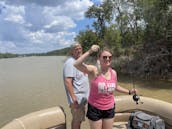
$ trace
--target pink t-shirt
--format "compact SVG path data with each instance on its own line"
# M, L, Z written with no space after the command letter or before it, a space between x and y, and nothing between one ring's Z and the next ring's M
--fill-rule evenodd
M114 97L113 93L116 87L117 83L117 79L116 72L114 73L111 68L110 70L111 76L112 77L108 80L106 79L101 75L103 74L101 74L91 81L90 93L89 97L88 102L95 107L101 110L106 110L110 109L114 107Z

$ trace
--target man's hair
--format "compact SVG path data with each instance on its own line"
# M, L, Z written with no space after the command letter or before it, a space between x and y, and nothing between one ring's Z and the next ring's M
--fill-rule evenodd
M71 45L70 48L72 51L75 47L80 46L82 45L80 43L75 43Z
M81 44L77 42L77 43L72 44L70 47L70 53L68 54L72 55L73 50L78 46L81 46Z

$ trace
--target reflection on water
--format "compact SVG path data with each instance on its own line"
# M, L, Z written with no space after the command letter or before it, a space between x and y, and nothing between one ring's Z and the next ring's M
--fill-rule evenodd
M0 127L1 127L8 122L16 118L32 112L51 107L59 105L63 106L65 111L67 115L67 125L68 129L69 129L70 125L71 117L63 85L62 75L62 71L63 63L66 57L60 56L52 56L50 57L29 57L6 59L0 59ZM144 82L136 81L135 84L137 89L139 89L140 94L145 96L149 96L167 101L172 103L172 91L171 82L155 82L157 81L149 82ZM122 78L119 84L128 88L132 88L132 85L130 79ZM83 129L88 129L88 120L83 125Z
M138 80L137 77L134 77L134 79L129 76L125 77L127 76L121 76L119 80L119 83L120 85L130 89L134 87L137 89L138 89L139 93L138 94L142 96L146 96L151 97L157 99L158 99L172 103L172 83L171 81L159 80L154 80L150 81L146 80ZM121 95L120 93L119 95Z

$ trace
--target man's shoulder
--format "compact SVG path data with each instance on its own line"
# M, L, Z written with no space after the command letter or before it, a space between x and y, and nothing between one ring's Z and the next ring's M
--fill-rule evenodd
M66 59L65 64L72 63L76 60L72 57L70 57Z

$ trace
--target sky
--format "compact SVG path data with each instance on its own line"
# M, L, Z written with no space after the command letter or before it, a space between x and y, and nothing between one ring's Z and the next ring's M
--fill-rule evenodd
M84 16L84 12L91 6L95 3L101 0L0 0L0 53L11 53L20 54L37 53L41 53L50 51L64 48L69 46L74 43L74 39L78 32L84 30L86 27L86 25L91 25L93 19L86 19Z

